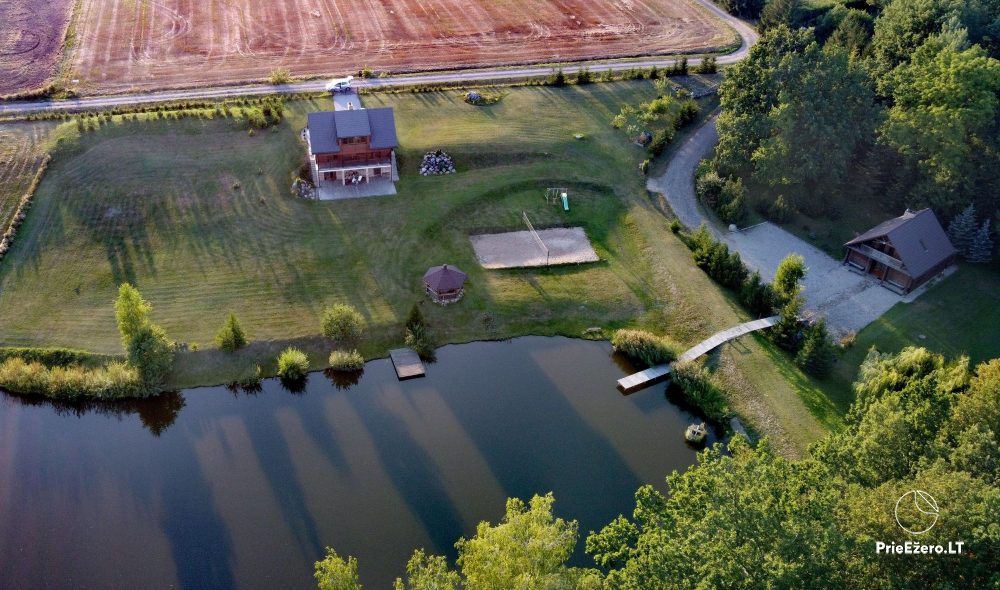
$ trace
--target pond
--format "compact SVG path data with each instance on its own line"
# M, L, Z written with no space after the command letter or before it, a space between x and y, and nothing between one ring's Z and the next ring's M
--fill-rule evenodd
M257 394L235 393L224 387L200 388L134 403L64 406L0 393L0 581L8 588L313 588L312 565L327 545L359 558L362 581L368 589L389 588L415 547L454 557L454 542L484 519L495 523L503 514L505 498L554 491L556 515L580 521L581 541L574 562L585 566L582 538L620 513L631 514L635 489L647 482L664 489L664 475L693 464L696 452L683 442L683 429L696 418L667 399L662 385L624 397L614 382L631 369L612 357L609 343L560 338L526 337L504 342L482 342L442 347L426 378L399 382L388 359L369 362L359 382L350 385L313 373L302 391L292 392L270 379Z

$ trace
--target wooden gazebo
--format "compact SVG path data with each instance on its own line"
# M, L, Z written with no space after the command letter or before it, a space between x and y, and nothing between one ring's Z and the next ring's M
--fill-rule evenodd
M456 301L462 297L467 275L455 266L443 265L430 267L423 277L426 291L436 303L448 303Z

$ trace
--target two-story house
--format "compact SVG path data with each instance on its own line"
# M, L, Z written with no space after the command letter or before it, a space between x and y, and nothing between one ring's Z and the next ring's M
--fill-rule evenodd
M394 182L397 176L394 150L398 145L392 108L372 108L316 112L308 114L308 125L305 132L314 185L319 188L331 183L345 185L367 183L375 179L384 179Z

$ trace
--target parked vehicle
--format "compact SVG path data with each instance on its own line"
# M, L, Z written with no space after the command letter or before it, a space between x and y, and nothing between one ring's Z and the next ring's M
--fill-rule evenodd
M331 79L326 85L325 90L335 94L341 92L350 92L352 89L351 85L354 78L353 76L348 76L344 78Z

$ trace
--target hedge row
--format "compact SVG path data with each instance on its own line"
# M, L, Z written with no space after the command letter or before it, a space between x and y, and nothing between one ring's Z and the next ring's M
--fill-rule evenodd
M47 153L28 188L19 201L17 206L13 213L10 221L0 239L0 260L1 262L12 246L19 227L23 223L27 216L27 212L30 207L35 193L46 170L51 158Z

